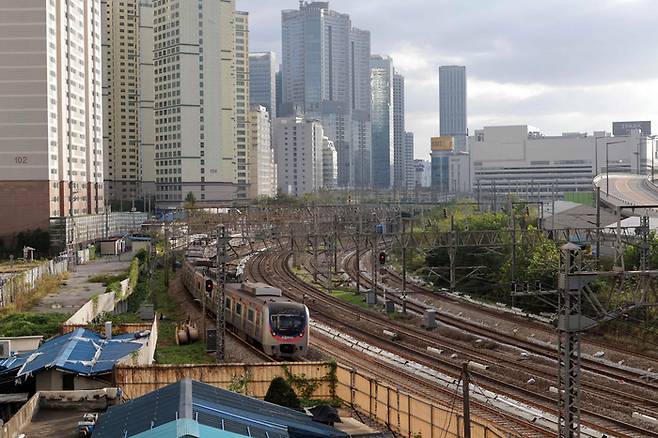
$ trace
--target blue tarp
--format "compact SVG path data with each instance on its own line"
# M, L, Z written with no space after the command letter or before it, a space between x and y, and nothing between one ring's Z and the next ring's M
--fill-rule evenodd
M46 342L39 348L33 352L27 353L0 361L0 374L4 374L17 371L16 377L35 374L46 369L57 369L64 371L86 376L108 373L119 360L142 348L143 344L135 341L135 334L129 334L118 336L108 340L104 339L95 331L79 328L74 331Z

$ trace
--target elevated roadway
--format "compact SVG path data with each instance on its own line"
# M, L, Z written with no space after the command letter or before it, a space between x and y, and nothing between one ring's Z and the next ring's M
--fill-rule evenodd
M596 176L593 181L594 187L600 187L601 201L613 208L643 205L658 205L658 186L649 180L646 175L621 174L617 173L607 176L603 174ZM652 216L658 216L658 209L652 209L647 212Z

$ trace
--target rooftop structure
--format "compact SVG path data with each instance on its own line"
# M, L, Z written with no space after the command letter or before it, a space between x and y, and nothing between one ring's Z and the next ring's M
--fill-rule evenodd
M348 437L346 434L332 427L313 421L311 417L297 411L254 399L209 385L187 379L175 383L118 406L112 407L100 417L94 430L93 438L137 437L141 438L160 437L234 437L239 436L281 438L321 437Z

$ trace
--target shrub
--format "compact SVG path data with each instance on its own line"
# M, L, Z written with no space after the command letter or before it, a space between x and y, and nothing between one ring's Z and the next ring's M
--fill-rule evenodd
M300 408L300 403L298 398L291 386L283 377L277 377L272 380L264 399L265 401L282 406L295 409Z

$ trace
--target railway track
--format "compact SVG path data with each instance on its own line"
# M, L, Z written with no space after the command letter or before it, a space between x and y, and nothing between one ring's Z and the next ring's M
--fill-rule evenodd
M642 375L634 372L608 367L604 364L583 358L583 370L589 372L581 384L585 394L583 401L593 408L599 407L601 402L608 402L612 399L624 414L630 418L634 410L647 412L651 415L655 415L658 404L658 385L642 379ZM491 354L481 355L479 359L474 355L472 360L477 360L495 367L504 365L507 370L512 369L532 375L541 377L546 381L555 386L556 351L545 346L526 341L495 331L447 314L440 314L437 318L445 324L470 333L480 338L490 339L505 345L509 345L539 357L546 357L552 362L542 365L535 364L531 366L522 366L516 358L495 357ZM407 308L421 314L427 308L408 301ZM449 351L454 351L455 342L444 343L439 347ZM401 305L401 297L389 293L387 297ZM361 282L367 286L372 286L370 279L362 276ZM623 390L615 388L612 385L623 386ZM644 395L635 394L628 391L636 391ZM502 359L504 363L496 362ZM606 378L601 380L600 375ZM623 381L623 385L618 384Z
M299 280L288 268L285 256L268 254L255 259L249 270L254 279L266 280L271 283L276 283L294 299L302 299L305 293L313 302L309 304L315 315L335 327L341 327L349 333L358 332L360 338L368 339L373 344L387 348L395 348L398 353L432 367L441 366L441 371L453 376L460 374L460 366L451 361L428 354L425 347L436 344L436 340L418 334L400 324L396 324L380 315L375 315L366 311L356 311L347 303L323 293ZM546 412L555 413L555 399L548 395L517 386L510 382L501 382L499 378L492 379L489 375L476 373L476 377L481 383L486 382L487 388L494 392L502 393L516 399L527 400L536 400L536 406ZM658 436L655 432L596 412L584 411L583 418L589 426L616 436ZM404 344L400 342L392 344L390 340L374 334L373 330L381 332L392 327L403 332L407 339ZM458 355L467 356L469 352L462 349ZM368 329L360 328L359 325L366 325Z
M557 352L549 346L527 341L505 333L491 329L461 318L456 317L447 313L442 313L437 316L440 322L471 333L477 336L484 337L505 344L510 345L539 356L548 357L555 361ZM618 368L613 368L599 362L583 357L582 362L582 369L597 374L619 381L636 385L641 388L650 390L658 393L658 384L648 381L648 373ZM406 304L408 309L421 314L428 308L433 306L423 306L408 300ZM345 260L348 273L353 279L356 275L356 270L353 262L354 256ZM387 298L392 300L402 306L402 299L396 293L388 293ZM361 275L361 282L372 287L372 281L368 278ZM554 332L548 332L545 327L540 329L555 336ZM431 292L424 290L424 294L431 294ZM646 358L650 360L657 360L650 357Z

